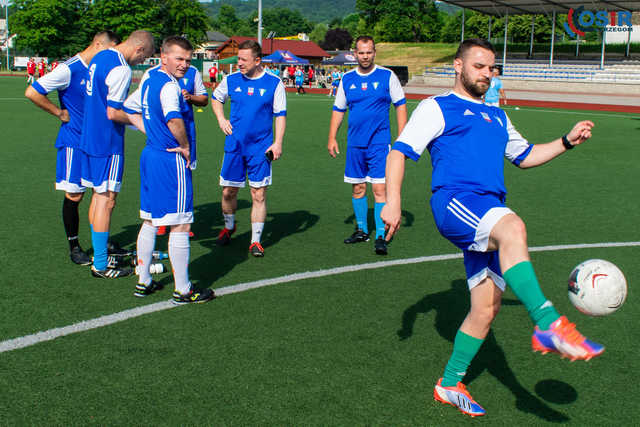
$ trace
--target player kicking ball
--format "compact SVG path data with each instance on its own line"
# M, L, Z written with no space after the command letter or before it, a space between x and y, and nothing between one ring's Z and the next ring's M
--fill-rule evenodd
M185 101L178 80L189 70L193 49L189 41L180 36L172 36L164 39L161 50L161 66L150 70L144 75L138 88L125 102L125 110L131 122L147 135L146 145L142 152L140 162L141 181L140 198L140 217L144 220L137 239L137 257L139 269L139 281L133 294L138 297L145 297L153 293L159 286L151 279L150 271L158 226L170 226L168 252L173 271L175 286L173 304L203 303L215 298L212 289L195 290L189 280L188 269L190 253L189 232L193 217L193 193L190 163L190 144L182 114Z
M218 245L228 245L236 229L235 218L238 189L244 187L248 175L252 199L251 222L252 234L249 252L255 257L264 257L264 250L260 242L266 217L266 188L272 184L272 161L279 159L282 153L282 145L286 124L286 98L285 89L280 79L264 69L261 63L262 52L259 43L248 39L238 46L238 71L225 77L212 94L212 107L220 128L226 134L222 168L220 174L220 184L223 188L221 205L225 225L217 240ZM232 100L229 121L224 114L223 103L229 98ZM273 130L275 116L275 135Z
M480 416L486 412L471 396L462 382L468 367L480 348L500 307L503 293L507 284L526 308L535 326L532 338L532 349L543 353L554 352L573 360L588 360L603 353L604 347L585 338L565 316L561 316L542 292L529 257L524 221L505 205L504 157L520 168L529 168L541 165L589 139L594 125L591 121L578 122L568 134L549 143L530 145L516 130L505 113L499 108L483 104L482 97L489 87L495 63L495 50L486 40L470 39L461 43L454 59L456 78L453 91L421 101L389 154L386 171L387 183L387 202L381 215L388 228L387 238L391 238L399 228L401 219L401 192L406 157L417 161L426 148L430 151L433 166L431 206L435 222L441 234L462 250L472 305L455 338L452 355L434 389L434 400L454 406L467 415Z

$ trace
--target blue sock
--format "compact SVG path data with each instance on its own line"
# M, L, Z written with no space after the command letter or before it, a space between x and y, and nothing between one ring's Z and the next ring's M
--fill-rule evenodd
M365 197L358 199L352 197L352 203L355 215L357 226L357 228L361 230L366 233L368 233L367 215L368 211L368 203L366 195Z
M380 203L376 202L375 205L374 210L375 214L376 234L376 239L380 237L384 238L385 234L385 225L380 216L382 208L385 206L385 203Z
M108 264L107 241L108 243L109 232L100 232L92 231L92 241L94 252L94 259L93 264L96 270L105 270Z

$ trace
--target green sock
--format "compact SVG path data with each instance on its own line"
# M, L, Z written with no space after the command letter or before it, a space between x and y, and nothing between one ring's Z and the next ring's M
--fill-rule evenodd
M520 301L525 305L532 320L540 329L547 330L551 324L560 317L559 313L556 311L551 302L546 299L542 292L534 271L533 267L530 261L524 261L515 265L502 274L506 282Z
M477 353L484 340L476 338L466 334L458 329L454 342L454 348L451 357L446 365L441 385L445 387L454 386L465 377L466 370Z

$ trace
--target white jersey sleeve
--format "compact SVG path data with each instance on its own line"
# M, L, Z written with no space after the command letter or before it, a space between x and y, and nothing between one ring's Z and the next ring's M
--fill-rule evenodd
M147 72L146 70L138 86L134 92L128 97L124 103L123 107L124 111L130 114L138 114L142 113L142 96L141 89L143 84L149 76L148 70Z
M67 88L71 81L71 69L64 63L57 66L54 70L40 78L34 83L34 87L38 92L42 93L41 88L45 91L44 95L54 90L63 90Z
M505 151L505 156L509 161L518 165L529 153L532 147L525 138L523 138L519 132L515 128L507 115L505 114L507 118L507 130L509 138Z
M228 97L228 89L227 76L224 76L224 77L220 84L217 86L212 95L213 98L222 103L226 103L225 102Z
M431 142L442 134L445 128L445 121L441 109L433 97L420 102L416 109L415 109L405 127L393 146L393 149L400 151L412 160L417 161Z
M200 73L197 69L195 73L194 84L194 95L198 96L199 95L207 95L208 93L206 88L204 85L201 73Z
M107 101L108 105L114 108L120 108L125 100L131 79L131 71L130 67L123 65L113 68L108 74L105 80L105 83L109 89L108 90Z
M343 80L341 79L339 83L338 90L337 88L333 109L336 111L345 112L348 108L346 97L343 86Z
M281 80L277 85L274 93L273 106L273 115L278 116L286 115L286 93L285 88Z
M160 99L165 120L166 122L173 118L182 118L180 107L181 90L177 82L172 81L166 83L162 88L160 94Z
M391 71L389 81L389 88L391 100L394 105L398 106L406 103L405 99L405 95L400 82L397 76L394 72Z

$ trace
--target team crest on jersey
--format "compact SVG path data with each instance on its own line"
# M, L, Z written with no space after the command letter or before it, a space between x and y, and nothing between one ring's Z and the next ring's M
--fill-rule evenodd
M242 89L239 87L238 86L235 90L235 92L242 92Z
M379 85L379 82L373 82L374 91L375 90L376 90Z
M361 86L361 89L364 91L368 90L367 89L367 83L365 82L363 82Z
M351 89L356 89L356 88L355 84L353 84L348 88Z
M490 124L492 121L488 114L484 112L481 112L481 114L485 121L489 122Z
M259 89L260 96L263 96L266 91L266 89L262 88Z
M254 94L254 88L252 87L248 87L247 93L250 97L251 96Z

